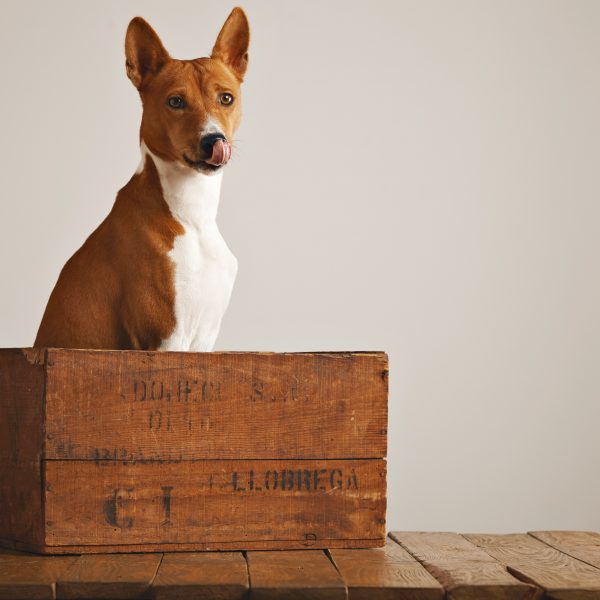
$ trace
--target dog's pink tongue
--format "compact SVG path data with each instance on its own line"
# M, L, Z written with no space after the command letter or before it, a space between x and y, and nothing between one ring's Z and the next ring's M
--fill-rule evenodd
M212 149L212 153L211 157L206 161L210 164L216 166L220 166L226 164L230 160L231 156L231 146L226 140L218 139L214 144Z

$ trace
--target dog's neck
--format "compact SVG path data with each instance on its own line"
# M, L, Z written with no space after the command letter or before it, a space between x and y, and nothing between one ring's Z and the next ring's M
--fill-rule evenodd
M199 229L215 225L220 196L222 177L222 171L210 175L199 172L173 161L165 161L151 152L142 140L141 145L141 163L136 172L140 173L145 169L146 160L151 159L156 167L162 189L163 196L173 216L185 225L192 226Z

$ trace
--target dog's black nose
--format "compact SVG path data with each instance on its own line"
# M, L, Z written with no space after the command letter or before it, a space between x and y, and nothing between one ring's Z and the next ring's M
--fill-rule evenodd
M214 144L219 140L227 141L225 137L222 133L213 133L205 136L200 140L200 145L205 154L209 156L212 154Z

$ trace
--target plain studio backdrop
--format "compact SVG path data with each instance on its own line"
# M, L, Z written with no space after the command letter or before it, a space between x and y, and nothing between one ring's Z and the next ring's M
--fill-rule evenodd
M534 529L600 529L600 1L245 1L252 32L250 66L243 90L244 117L236 138L233 162L226 169L219 215L220 230L239 261L239 274L216 349L289 351L380 349L390 353L389 470L388 529L519 532ZM48 297L63 264L110 210L117 190L127 182L139 163L138 133L141 110L138 94L125 75L123 45L128 20L139 13L153 25L174 58L206 56L232 6L217 0L54 2L2 2L0 25L1 95L0 346L31 346Z

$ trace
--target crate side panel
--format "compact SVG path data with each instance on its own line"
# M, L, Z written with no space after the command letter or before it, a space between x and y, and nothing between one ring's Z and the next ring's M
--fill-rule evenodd
M162 352L50 350L48 362L47 400L47 458L58 459L151 460L178 460L218 458L380 458L386 456L387 434L387 356L383 353L316 353L312 354L240 353L186 353Z
M43 439L44 350L22 349L0 349L0 537L4 542L43 543L43 517L41 467L40 461Z
M47 489L46 493L47 545L56 546L158 544L211 544L239 542L282 541L314 543L322 539L383 539L385 535L385 461L378 459L361 460L204 460L173 463L145 463L78 461L46 461Z

